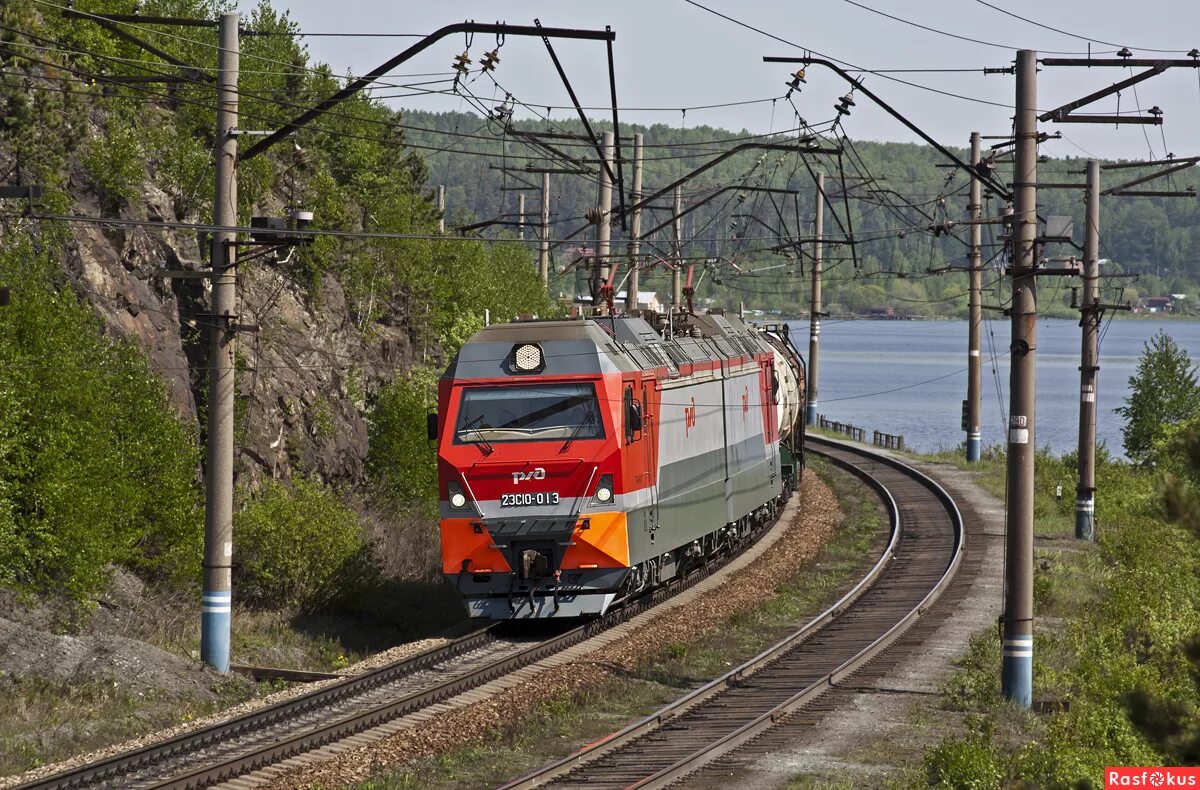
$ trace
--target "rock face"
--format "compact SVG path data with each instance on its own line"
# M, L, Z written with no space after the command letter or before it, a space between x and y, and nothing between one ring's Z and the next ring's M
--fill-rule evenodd
M288 266L265 257L239 266L237 360L236 445L240 452L237 466L238 482L254 488L265 478L287 479L298 470L332 483L355 485L363 481L367 448L366 404L378 389L411 363L413 342L403 320L404 304L391 303L380 320L365 326L358 321L337 280L327 276L312 290L291 277ZM108 229L98 226L80 226L65 264L83 298L95 307L110 335L138 343L167 384L172 404L202 438L206 393L207 340L204 332L211 288L206 278L166 278L167 271L202 270L207 267L207 240L182 230L140 228ZM160 221L176 221L170 197L149 185L134 208L122 212L122 217ZM85 195L76 204L77 212L97 217L100 208Z

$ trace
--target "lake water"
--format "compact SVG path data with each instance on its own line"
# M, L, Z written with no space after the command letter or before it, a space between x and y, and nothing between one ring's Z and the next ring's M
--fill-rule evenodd
M831 321L822 322L818 412L829 418L872 430L904 435L908 446L921 452L956 447L966 440L960 428L961 402L967 395L967 325L965 321ZM1036 444L1059 454L1077 449L1080 331L1077 321L1049 319L1039 321L1037 339L1037 381ZM1102 325L1098 387L1097 434L1114 455L1123 456L1121 434L1123 419L1113 411L1128 397L1128 379L1135 371L1144 343L1162 328L1196 361L1200 361L1200 321L1113 320ZM1007 423L1009 320L998 318L984 321L982 336L982 437L984 447L1004 443ZM797 345L807 357L808 323L790 321Z

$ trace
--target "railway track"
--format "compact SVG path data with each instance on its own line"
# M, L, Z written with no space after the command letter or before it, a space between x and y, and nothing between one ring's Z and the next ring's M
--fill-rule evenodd
M861 448L809 436L809 448L859 475L879 492L892 518L892 535L887 549L869 573L843 598L811 622L737 668L628 727L565 758L505 785L503 790L538 787L587 788L661 788L684 782L716 761L729 759L792 715L821 706L820 697L882 655L919 620L949 586L963 558L964 521L950 496L934 481L911 467ZM697 786L712 786L710 781L696 781Z
M79 788L112 788L150 790L205 787L242 776L336 742L342 742L469 691L567 649L632 618L685 591L717 571L771 530L778 518L737 549L678 580L617 607L601 618L545 638L505 635L503 625L486 628L411 657L251 713L17 786L14 790L63 790Z

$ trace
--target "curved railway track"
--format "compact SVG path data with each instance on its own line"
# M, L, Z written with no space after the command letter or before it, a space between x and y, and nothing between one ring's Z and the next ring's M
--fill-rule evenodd
M749 548L778 522L776 518L731 553L727 553L679 580L623 604L603 617L546 638L505 635L503 625L485 628L406 659L253 712L17 786L14 790L63 790L83 788L134 788L141 790L205 787L250 773L336 742L345 741L471 690L580 643L691 588Z
M891 516L892 532L887 550L863 580L825 613L746 663L619 732L506 785L503 790L537 787L590 788L662 788L681 782L717 760L733 756L784 719L813 706L817 699L878 657L924 615L951 583L963 557L964 522L952 498L933 479L899 462L858 447L809 437L809 448L859 475L879 492Z

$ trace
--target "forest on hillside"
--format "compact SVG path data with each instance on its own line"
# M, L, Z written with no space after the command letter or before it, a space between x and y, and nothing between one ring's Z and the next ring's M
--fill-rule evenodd
M966 229L939 236L917 229L945 220L966 218L969 190L968 177L929 146L837 138L818 140L823 145L840 144L842 155L799 156L785 151L747 149L727 158L683 185L685 206L727 189L683 219L684 255L712 257L722 264L697 269L697 298L724 305L801 311L808 298L806 269L792 256L772 250L778 233L807 239L813 231L814 172L824 172L832 205L825 218L825 236L835 241L854 231L856 246L831 245L825 250L826 299L832 312L865 312L888 305L903 313L952 315L966 313L966 275L950 271L967 265ZM589 174L551 176L551 236L558 239L586 225L585 212L598 201L597 157L579 120L560 110L553 116L507 123L468 112L436 113L406 110L401 112L409 143L422 146L431 190L443 185L451 225L463 226L490 220L504 222L475 231L490 236L516 233L518 194L526 197L525 239L535 240L540 233L541 174L523 169L562 165L564 160L532 145L526 135L540 131L574 138L549 140L559 152L579 160ZM1106 300L1135 301L1140 297L1186 293L1185 306L1200 300L1200 262L1192 252L1200 246L1200 212L1194 198L1105 197L1101 209L1101 249ZM704 126L686 128L622 124L623 171L629 193L633 133L645 134L644 193L651 194L734 146L748 143L795 144L796 135L762 136ZM1076 243L1082 243L1083 190L1043 190L1039 197L1040 214L1073 216ZM989 227L984 232L987 304L1003 303L998 232ZM578 248L567 245L554 249L555 291L562 298L586 287L566 269L581 256ZM1040 163L1039 177L1046 182L1082 182L1085 159L1068 157ZM1069 315L1069 283L1060 280L1043 292L1042 305L1046 311ZM669 291L669 273L662 265L642 274L642 290ZM669 217L669 193L642 219L645 232ZM1187 170L1155 186L1179 191L1200 182L1199 175ZM670 225L651 238L647 253L663 257L670 250ZM1143 172L1120 170L1103 173L1106 187ZM796 190L797 195L767 194L737 188L764 187ZM996 216L1004 202L985 195L985 215ZM1001 157L995 166L998 177L1008 181L1010 165ZM1049 247L1049 255L1081 254L1065 244ZM598 135L612 124L593 118L591 126ZM961 159L969 159L969 150L951 147ZM615 226L614 241L628 237Z

